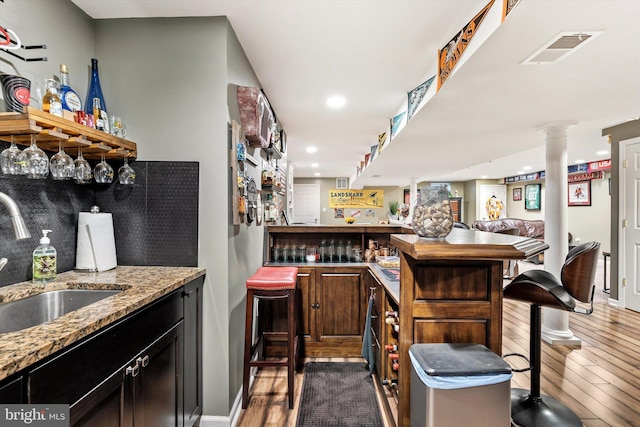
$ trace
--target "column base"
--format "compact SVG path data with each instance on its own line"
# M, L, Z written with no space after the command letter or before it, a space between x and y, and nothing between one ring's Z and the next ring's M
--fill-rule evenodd
M571 330L560 331L554 330L547 328L543 324L541 339L551 345L562 345L581 346L581 339L575 336Z

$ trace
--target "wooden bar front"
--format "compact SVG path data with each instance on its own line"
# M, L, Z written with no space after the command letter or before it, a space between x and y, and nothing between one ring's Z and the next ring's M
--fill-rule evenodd
M522 237L460 229L454 229L446 239L439 241L423 239L415 235L391 235L391 244L400 250L399 356L400 366L398 377L399 386L398 399L398 425L409 426L411 363L408 355L409 347L415 343L480 343L500 355L502 346L502 312L503 260L529 258L547 249L548 245L541 241Z

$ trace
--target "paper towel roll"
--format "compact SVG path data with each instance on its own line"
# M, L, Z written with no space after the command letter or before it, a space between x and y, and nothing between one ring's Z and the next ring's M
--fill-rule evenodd
M76 258L76 269L87 269L97 271L105 271L117 267L117 262L114 233L112 215L109 213L97 213L79 212Z

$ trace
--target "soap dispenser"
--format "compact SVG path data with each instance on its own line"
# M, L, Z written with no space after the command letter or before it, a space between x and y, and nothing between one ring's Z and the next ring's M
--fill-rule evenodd
M43 236L40 240L40 244L33 252L33 282L50 282L56 278L57 270L57 254L55 248L50 245L50 241L48 234L52 230L42 230Z

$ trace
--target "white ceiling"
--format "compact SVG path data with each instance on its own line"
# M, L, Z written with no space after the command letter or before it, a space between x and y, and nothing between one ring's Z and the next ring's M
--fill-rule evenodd
M545 134L537 129L550 122L567 120L579 123L568 130L568 163L608 159L610 154L596 155L597 151L610 149L600 130L637 117L640 104L639 54L640 36L640 0L522 0L507 18L466 61L357 180L354 185L408 185L412 178L435 181L457 181L518 175L528 165L533 172L545 169ZM295 164L295 177L313 177L317 171L324 177L354 177L356 167L406 101L408 92L436 73L438 52L489 0L341 0L71 0L93 18L199 16L227 15L288 137L288 160ZM522 61L563 31L604 31L601 35L559 62L543 65L519 65ZM339 111L326 108L325 99L335 93L347 97L347 105ZM314 155L304 151L309 144L319 148Z

